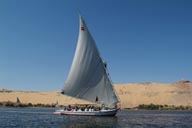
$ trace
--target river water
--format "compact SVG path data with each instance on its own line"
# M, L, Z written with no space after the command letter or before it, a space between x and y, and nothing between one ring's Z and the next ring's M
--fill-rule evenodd
M128 110L130 111L120 110L118 113L115 117L83 117L67 116L53 115L52 113L56 109L50 108L0 108L0 128L10 128L14 127L15 128L31 128L29 127L38 128L192 128L192 111L161 111L153 110L155 111L147 110Z

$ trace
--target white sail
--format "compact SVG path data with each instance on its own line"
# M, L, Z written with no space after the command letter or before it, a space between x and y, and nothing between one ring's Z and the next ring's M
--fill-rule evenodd
M78 41L73 61L67 78L63 89L64 93L64 94L83 99L93 102L98 101L98 103L103 104L106 106L111 107L115 105L119 102L116 94L113 88L113 86L109 78L106 67L101 58L98 50L96 46L95 42L90 33L82 17L80 17L80 25Z

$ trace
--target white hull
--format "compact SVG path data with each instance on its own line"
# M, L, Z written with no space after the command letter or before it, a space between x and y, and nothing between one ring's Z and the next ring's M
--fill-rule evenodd
M62 110L57 110L53 113L59 115L76 116L115 116L117 112L119 109L104 110L96 111L68 111L61 109Z

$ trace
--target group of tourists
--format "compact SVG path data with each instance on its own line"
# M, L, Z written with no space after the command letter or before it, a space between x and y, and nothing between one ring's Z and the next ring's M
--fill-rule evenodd
M99 111L104 109L108 109L106 108L97 106L89 105L82 106L80 105L81 106L75 105L76 106L67 105L69 106L64 106L64 110L67 111L80 111L78 112L83 111L88 112Z

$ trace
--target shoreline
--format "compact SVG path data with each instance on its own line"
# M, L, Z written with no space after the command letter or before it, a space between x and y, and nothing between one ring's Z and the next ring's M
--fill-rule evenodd
M187 106L179 105L181 106L168 105L164 104L166 105L150 104L141 104L141 105L131 108L121 108L121 110L161 110L165 111L166 109L166 111L171 110L185 111L187 110L191 111L192 110L192 106ZM39 104L25 103L21 103L6 101L8 102L0 102L0 108L63 108L64 106L65 105L49 104L43 104L37 103Z
M165 84L163 83L156 83L152 82L142 83L137 83L119 84L115 84L114 87L120 99L120 105L123 110L123 108L130 109L128 108L141 109L182 109L191 108L192 104L192 82L188 81L178 81L180 82L170 83ZM55 104L62 105L66 106L70 104L91 104L91 102L79 99L65 95L60 94L59 91L46 92L24 91L19 91L3 89L0 89L0 102L14 102L26 104L38 104L40 106L49 106ZM168 105L170 107L163 107L164 105ZM150 104L155 104L151 106L150 105Z

